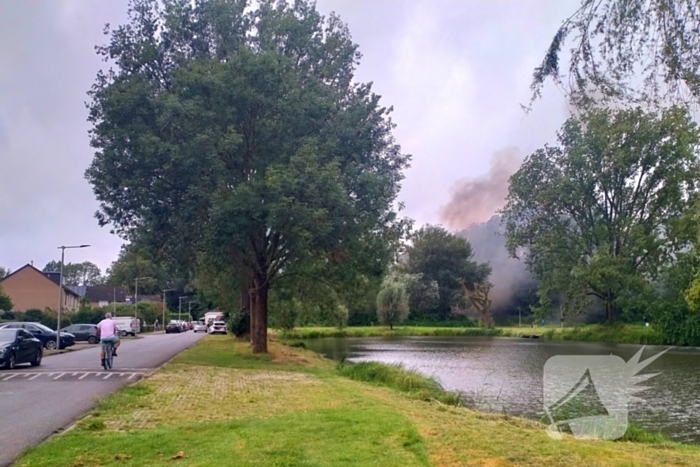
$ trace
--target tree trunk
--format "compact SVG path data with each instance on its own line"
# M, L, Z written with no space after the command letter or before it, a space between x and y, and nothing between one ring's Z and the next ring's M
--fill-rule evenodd
M256 279L254 282L255 286L253 296L251 319L253 323L253 331L252 335L253 343L253 353L267 353L267 312L269 285L266 279Z
M482 315L485 328L491 328L492 326L492 317L489 310L484 310L486 311L482 311Z
M255 332L255 293L253 292L255 289L255 284L252 280L248 287L247 291L248 295L248 303L250 311L250 345L253 345Z

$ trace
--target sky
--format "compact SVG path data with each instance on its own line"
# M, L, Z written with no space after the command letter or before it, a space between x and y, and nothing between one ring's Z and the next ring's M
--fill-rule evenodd
M395 138L412 158L399 198L406 206L402 214L415 220L416 226L431 222L455 230L487 219L502 206L503 187L475 197L466 196L506 180L526 155L556 139L556 133L568 115L564 97L558 89L549 85L531 113L526 115L519 105L529 103L532 71L538 65L561 21L575 10L579 0L318 0L317 7L325 16L334 10L347 23L363 57L355 77L358 82L371 82L383 105L394 107ZM94 215L98 205L84 174L95 152L89 145L86 94L104 64L94 52L94 46L107 42L102 30L107 22L114 26L126 21L127 1L38 0L28 1L0 1L0 265L15 270L32 261L40 268L53 259L60 259L60 245L91 244L90 248L66 251L66 262L92 261L104 270L115 260L123 241L98 225Z

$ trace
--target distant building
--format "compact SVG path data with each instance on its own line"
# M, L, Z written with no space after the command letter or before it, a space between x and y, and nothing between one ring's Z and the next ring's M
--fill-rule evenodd
M25 311L31 309L37 309L44 311L50 310L57 311L58 307L60 276L60 272L43 272L31 265L28 264L0 280L3 290L10 298L14 305L13 311ZM79 307L81 295L67 287L63 286L63 303L62 308L67 312L76 311Z
M124 287L106 286L87 286L85 292L84 297L90 307L103 307L115 303L120 304L127 303L126 298L126 291Z

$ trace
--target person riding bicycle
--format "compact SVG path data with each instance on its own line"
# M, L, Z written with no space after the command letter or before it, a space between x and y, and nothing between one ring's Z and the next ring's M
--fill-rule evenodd
M111 343L113 346L113 352L112 354L115 358L117 355L116 351L120 344L120 342L117 331L117 327L115 323L112 319L112 316L109 312L105 314L105 319L99 322L96 327L97 335L100 339L101 347L101 360L103 367L105 362L105 349L107 345Z

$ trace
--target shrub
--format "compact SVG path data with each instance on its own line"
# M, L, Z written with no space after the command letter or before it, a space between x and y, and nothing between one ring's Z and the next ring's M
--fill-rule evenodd
M348 308L342 304L338 304L333 310L333 317L335 326L340 330L343 330L346 325L348 320L349 314Z
M394 281L389 281L384 284L377 297L377 314L380 322L389 325L392 330L394 324L399 324L407 318L409 310L408 294L406 293L405 284Z
M224 319L227 324L227 328L230 333L237 337L242 337L250 333L250 313L246 310L240 309L233 312L228 312L224 313Z

